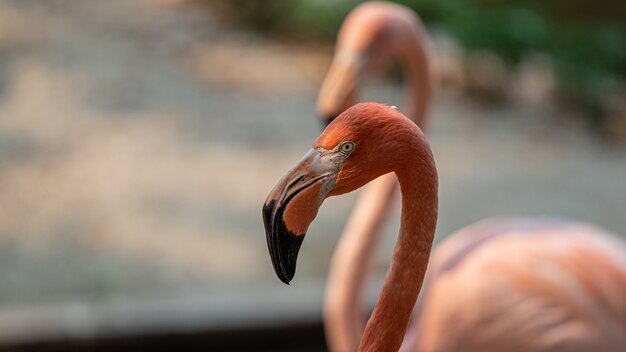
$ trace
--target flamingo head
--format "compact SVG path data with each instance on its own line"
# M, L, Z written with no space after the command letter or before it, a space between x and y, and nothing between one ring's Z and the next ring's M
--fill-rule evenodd
M379 2L368 2L359 6L352 11L343 23L338 35L334 58L322 84L316 104L317 111L325 127L342 112L354 104L359 84L368 72L381 70L390 59L396 55L402 43L402 39L405 34L403 28L406 24L401 18L406 10L398 5Z
M274 270L281 281L288 284L295 274L298 253L309 226L316 216L320 206L327 197L350 192L378 177L402 167L403 154L407 152L407 137L412 134L406 131L420 131L416 125L395 109L386 105L374 103L362 103L349 108L330 123L301 161L280 180L270 193L263 206L263 215L267 242Z
M378 70L385 62L389 61L390 51L387 47L390 42L378 39L383 33L373 33L371 38L365 40L360 37L360 41L348 47L344 47L337 50L332 63L325 77L318 95L316 106L316 110L322 121L324 128L342 112L354 104L355 102L359 85L368 72Z

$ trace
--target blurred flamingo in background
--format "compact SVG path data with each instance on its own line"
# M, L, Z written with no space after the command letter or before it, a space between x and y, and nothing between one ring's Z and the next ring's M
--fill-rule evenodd
M317 110L326 124L354 103L359 84L368 71L380 69L393 58L398 58L405 71L408 88L407 108L409 117L424 131L426 126L435 84L435 76L432 66L432 45L424 27L413 11L401 5L383 2L367 2L355 8L346 18L339 32L333 61L325 78L317 100ZM355 351L365 326L365 305L363 301L367 269L378 236L394 200L398 183L394 174L390 173L375 180L362 193L335 250L330 267L324 303L325 335L332 351Z
M611 317L601 318L586 334L571 327L584 321L578 320L563 321L547 330L548 325L563 317L561 305L568 297L558 297L556 288L573 291L578 298L585 295L577 285L581 283L585 274L572 269L563 273L548 300L558 307L551 310L545 306L528 304L539 297L523 296L514 287L507 298L514 297L528 305L511 306L514 301L495 306L491 297L507 293L489 281L516 277L514 265L536 270L532 263L556 270L563 264L576 268L576 248L594 246L588 242L609 243L614 240L601 231L582 224L577 225L558 221L493 220L480 223L459 232L438 249L429 270L427 285L419 300L428 299L430 309L425 309L423 303L418 306L411 333L406 340L402 350L423 350L428 351L470 349L468 335L483 341L477 348L498 349L497 335L507 331L484 328L479 335L474 330L479 326L487 326L485 319L507 317L520 320L512 326L498 325L500 329L526 329L524 334L516 337L535 343L534 349L519 343L521 350L571 350L571 343L586 349L584 342L598 343L588 335L595 330L608 331L605 323L612 321ZM323 84L318 100L318 111L327 123L354 102L359 82L369 69L376 68L394 57L398 57L406 71L409 90L409 115L424 131L433 94L434 78L431 61L431 43L421 23L410 9L399 5L380 2L369 2L356 7L346 19L339 33L335 57ZM391 204L397 183L392 173L372 182L361 196L337 247L331 264L324 307L325 327L328 343L332 351L355 351L365 327L366 307L363 302L367 267L383 223ZM509 267L499 276L468 271L478 262L491 262L495 266ZM464 329L458 329L468 336L447 341L445 325L458 325L458 314L466 317ZM456 300L457 310L451 309L455 293L445 290L458 290L462 287L474 288L475 297ZM614 297L626 296L623 287L600 284L598 290ZM559 257L548 244L557 245L564 240L563 247L572 247ZM531 280L531 285L541 287L546 281L539 277ZM504 255L507 248L519 247L514 256ZM552 318L533 318L533 314L553 314ZM612 267L600 265L596 269L610 272ZM615 332L623 332L623 326Z
M384 2L367 2L358 6L348 14L339 31L333 61L322 84L317 101L317 110L327 125L335 117L354 104L360 82L369 71L380 69L393 58L398 58L403 66L408 87L407 115L420 127L425 124L431 104L435 82L432 64L432 44L421 21L411 9L401 5Z
M464 229L440 247L426 273L437 217L437 172L430 148L420 129L397 110L381 104L365 103L352 106L328 126L299 164L288 172L273 189L264 204L263 213L268 246L276 274L286 284L294 277L298 252L307 230L325 198L350 192L387 173L394 172L398 178L402 192L402 209L400 230L391 264L379 298L360 340L358 351L397 351L401 346L412 311L423 282L424 286L419 313L415 319L419 333L414 348L419 351L623 351L626 344L626 247L611 234L588 225L556 220L487 220Z

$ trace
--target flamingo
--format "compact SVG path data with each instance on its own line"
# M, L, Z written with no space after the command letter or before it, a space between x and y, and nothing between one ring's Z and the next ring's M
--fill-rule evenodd
M336 45L334 58L320 90L317 101L317 110L327 124L340 113L353 105L359 82L369 71L378 69L393 58L399 59L406 73L408 89L408 114L423 130L433 93L434 81L434 73L432 62L432 44L421 21L412 10L402 5L378 1L362 3L351 11L340 28Z
M338 35L334 58L320 90L317 101L317 110L326 125L341 112L351 106L356 98L359 83L369 71L378 69L393 58L397 58L404 68L408 89L407 105L408 115L422 130L426 130L436 80L432 62L432 44L420 19L412 10L402 5L377 1L363 3L352 10L343 23ZM336 352L355 351L365 325L365 308L363 300L368 264L385 220L397 193L397 179L392 173L383 176L369 184L362 193L333 254L328 277L324 302L324 326L327 342L331 350Z
M308 228L325 198L350 192L387 173L395 172L402 194L401 224L391 264L384 281L380 296L360 338L358 351L399 351L414 307L423 282L425 290L418 319L419 351L623 351L626 344L626 247L611 234L588 225L565 221L524 219L484 221L467 228L446 242L434 256L428 277L426 273L437 220L438 188L437 170L429 144L418 126L394 108L378 103L360 103L348 109L329 124L300 162L285 175L270 192L263 206L263 216L268 247L275 273L282 282L289 283L295 275L297 257Z
M327 125L341 111L353 104L360 81L367 72L380 66L393 57L397 57L405 69L409 88L408 115L424 132L426 127L433 94L434 78L430 40L419 18L409 9L400 5L382 2L367 2L357 7L349 14L340 30L334 59L320 91L316 108ZM363 303L363 294L365 290L366 269L397 188L397 181L392 173L381 177L368 186L359 199L337 246L331 263L324 304L325 333L330 349L335 352L354 351L357 347L364 329L366 308ZM469 254L471 246L498 249L499 243L479 243L481 232L463 230L439 248L434 257L434 261L450 263L461 258L452 248L462 248ZM435 336L431 322L437 320L433 308L423 313L419 303L414 319L414 324L403 346L402 351L415 351L421 343L421 350L438 350L426 347L427 340L419 335ZM510 232L519 231L528 233L527 222L519 220L492 220L484 233L493 233L495 228L506 229ZM446 302L445 295L428 292L429 302ZM443 271L430 268L428 281L444 276ZM481 281L480 277L472 279L478 288L491 286ZM558 221L539 221L543 227L554 227ZM474 309L482 309L483 313L489 312L488 306L479 307L490 302L485 300ZM500 234L494 237L507 237L504 230L498 230ZM420 304L427 292L420 297ZM542 239L535 235L532 239ZM490 292L481 292L484 296Z

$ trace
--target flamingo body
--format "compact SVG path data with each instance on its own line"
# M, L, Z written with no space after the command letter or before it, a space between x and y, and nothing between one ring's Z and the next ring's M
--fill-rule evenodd
M536 219L493 219L483 221L465 228L454 234L435 251L431 260L414 318L414 322L403 350L420 351L573 351L626 351L626 247L612 234L587 224L558 220Z

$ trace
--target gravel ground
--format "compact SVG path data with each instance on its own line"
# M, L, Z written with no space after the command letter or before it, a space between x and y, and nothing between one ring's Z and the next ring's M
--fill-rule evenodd
M270 41L228 26L204 8L164 1L133 0L125 1L0 0L0 251L0 309L81 301L90 304L107 304L120 299L228 295L228 291L246 292L250 299L270 292L290 290L275 279L267 254L260 212L262 201L276 181L307 149L320 130L313 108L317 88L330 59L330 48ZM581 120L561 111L479 106L460 98L442 92L434 110L431 138L440 173L441 205L437 239L484 217L520 215L570 217L592 222L619 233L626 233L626 150L604 143L575 121ZM323 282L330 254L356 196L328 199L308 233L294 286ZM402 105L402 87L380 82L366 89L366 99ZM383 275L398 224L391 225L374 270ZM306 304L317 308L321 301L321 286Z

